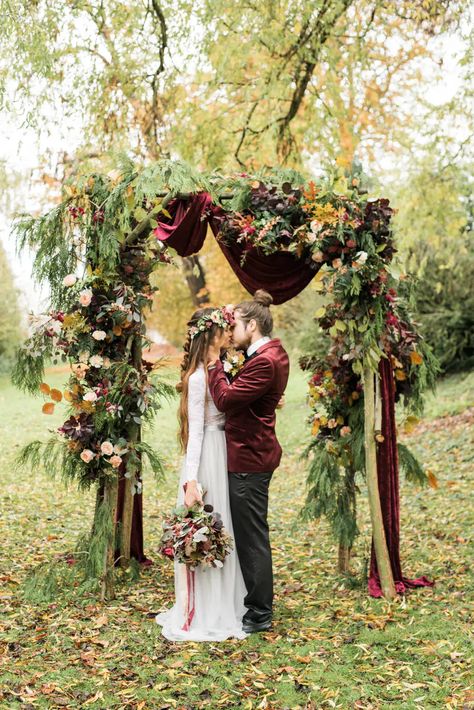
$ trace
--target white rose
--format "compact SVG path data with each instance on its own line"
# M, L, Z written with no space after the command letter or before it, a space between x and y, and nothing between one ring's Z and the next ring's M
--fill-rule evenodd
M77 280L77 277L73 274L69 274L63 278L63 285L67 287L70 287L74 285Z
M356 261L360 264L365 264L365 263L367 260L368 256L367 252L363 251L359 251L356 255L355 260Z
M232 363L228 361L224 361L223 366L224 371L226 372L230 372L232 369Z
M322 224L316 220L312 220L310 224L311 231L315 234L317 234L320 230L321 232Z
M92 336L95 340L100 341L104 340L106 337L106 332L102 330L97 330L92 333Z
M114 448L112 443L109 441L104 441L101 445L101 450L102 454L110 456L113 452Z
M92 402L96 402L98 398L96 393L92 391L90 391L85 394L83 398L85 401Z
M96 368L102 367L103 363L103 358L99 355L93 355L89 360L90 365Z

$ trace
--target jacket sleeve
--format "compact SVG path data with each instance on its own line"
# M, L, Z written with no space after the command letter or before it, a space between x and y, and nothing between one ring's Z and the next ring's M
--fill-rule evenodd
M254 359L246 365L237 378L230 385L226 378L221 361L217 361L215 368L209 371L209 388L217 409L223 412L244 408L268 392L273 382L274 368L272 361L263 357Z
M200 462L204 432L205 410L206 382L205 374L203 370L197 370L190 376L188 386L188 418L189 434L186 452L186 460L185 467L186 481L194 480L198 481L198 471Z

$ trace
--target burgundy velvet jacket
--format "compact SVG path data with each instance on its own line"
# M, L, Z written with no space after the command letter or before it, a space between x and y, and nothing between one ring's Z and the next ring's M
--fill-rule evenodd
M255 473L272 472L279 466L282 451L275 433L275 409L286 388L289 374L289 358L279 339L273 339L260 347L244 364L230 385L227 380L222 364L219 360L214 369L209 370L209 388L216 407L222 412L226 412L226 440L229 472Z

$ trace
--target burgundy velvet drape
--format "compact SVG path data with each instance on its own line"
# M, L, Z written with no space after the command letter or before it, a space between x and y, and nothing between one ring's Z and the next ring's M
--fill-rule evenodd
M409 579L403 576L401 566L399 551L399 525L400 521L398 457L396 434L394 392L394 381L391 363L387 358L383 358L379 364L380 384L380 391L382 402L382 434L385 440L377 445L377 467L379 491L385 532L395 586L398 593L404 593L406 589L424 586L432 586L433 582L423 576L416 579ZM382 593L375 555L374 546L372 542L370 569L368 584L369 594L374 597L381 597Z
M388 358L380 363L381 393L383 403L382 422L383 442L378 445L377 458L379 488L385 531L397 592L404 592L407 588L433 585L426 577L410 580L402 576L399 552L399 501L398 458L396 440L393 373ZM283 252L266 256L253 249L247 252L243 266L241 262L246 247L239 244L225 245L218 239L219 245L233 270L244 287L252 294L259 288L267 290L273 297L275 304L281 304L293 298L307 286L317 271L318 265L311 261L304 261L291 254ZM172 219L164 218L155 231L156 237L174 248L180 256L188 256L197 253L203 246L209 224L215 236L218 235L223 212L220 207L213 205L210 195L206 193L199 193L186 200L176 199L167 207ZM146 559L143 553L143 537L141 515L141 495L134 498L134 526L132 532L132 553L140 562ZM369 582L369 593L374 597L382 596L374 552L372 544L372 551Z
M254 249L246 252L245 246L240 244L226 245L217 240L222 251L239 280L249 293L253 294L259 287L269 291L277 305L287 301L294 297L306 287L314 276L320 266L309 259L307 263L289 253L283 252L265 256ZM167 243L182 257L197 253L205 242L208 224L216 237L218 235L223 212L221 208L213 205L210 195L206 193L200 193L189 200L176 200L169 205L168 210L172 217L171 221L161 222L155 232L158 239ZM241 260L245 253L245 262L241 267Z
M143 495L140 493L134 495L133 500L132 523L131 536L130 555L143 565L151 564L151 560L145 556L144 551L143 524ZM126 478L122 475L119 480L117 501L116 522L120 523L122 519L124 503L125 486ZM120 549L116 549L115 554L116 563L118 563L120 556Z

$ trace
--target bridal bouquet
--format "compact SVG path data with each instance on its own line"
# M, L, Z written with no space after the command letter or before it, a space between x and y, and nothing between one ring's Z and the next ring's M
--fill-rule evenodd
M160 548L161 554L170 559L174 559L190 568L195 568L201 565L205 567L222 567L226 557L233 548L233 539L225 530L220 514L215 512L212 505L207 504L203 506L196 505L189 508L183 505L176 508L163 522L163 531Z

